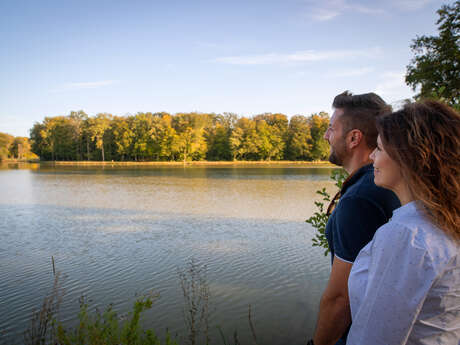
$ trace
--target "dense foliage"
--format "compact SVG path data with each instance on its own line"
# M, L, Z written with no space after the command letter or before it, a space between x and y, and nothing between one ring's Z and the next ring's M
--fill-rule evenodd
M31 151L31 146L28 138L22 137L15 137L11 135L4 133L0 133L0 160L11 159L30 159L37 158Z
M438 36L420 36L413 40L411 47L414 54L411 64L407 66L406 83L414 89L420 88L420 92L416 98L438 98L457 108L460 106L460 1L457 0L452 6L444 5L437 11L439 18L437 22L439 34Z
M103 112L91 118L81 110L66 116L46 117L42 123L35 123L30 132L32 151L45 160L89 160L140 161L191 161L208 160L212 161L229 160L323 160L327 158L329 148L323 137L329 123L328 113L314 114L308 117L300 115L293 116L290 121L286 115L266 113L249 118L241 117L231 113L217 114L193 113L180 113L173 115L166 113L140 113L128 116L114 116Z

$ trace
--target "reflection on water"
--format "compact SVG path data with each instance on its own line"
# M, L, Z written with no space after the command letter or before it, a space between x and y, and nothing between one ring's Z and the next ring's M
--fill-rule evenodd
M85 293L99 308L111 302L120 313L129 310L136 295L152 291L160 293L160 298L146 314L145 322L161 332L167 327L173 332L184 334L182 318L182 298L177 272L192 257L207 265L212 301L212 329L219 325L229 337L237 328L241 339L249 339L247 308L252 305L254 322L261 344L300 344L312 333L321 291L325 285L329 270L329 260L316 248L311 247L312 228L303 221L314 211L315 191L324 186L333 187L328 178L331 169L299 166L251 167L212 167L72 168L36 167L19 166L14 169L0 170L0 290L2 294L0 301L0 329L14 335L24 328L33 307L38 307L42 298L52 285L51 254L55 257L57 268L67 276L64 282L66 293L61 316L70 322L76 318L78 307L78 297ZM218 335L214 332L215 343L221 342Z

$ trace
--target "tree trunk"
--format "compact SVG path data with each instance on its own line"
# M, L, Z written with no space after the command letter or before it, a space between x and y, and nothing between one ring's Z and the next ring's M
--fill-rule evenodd
M90 159L89 144L89 140L87 136L87 158L88 162Z
M102 160L105 161L104 149L104 145L102 140L102 147L101 145L102 149Z

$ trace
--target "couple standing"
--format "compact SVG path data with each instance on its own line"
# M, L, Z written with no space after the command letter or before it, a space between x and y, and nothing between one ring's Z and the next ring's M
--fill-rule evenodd
M325 230L332 256L332 268L329 281L321 299L317 325L314 337L308 344L322 345L345 344L360 345L435 344L460 345L460 114L446 105L433 101L410 104L391 114L391 108L375 93L356 95L345 92L335 97L333 104L334 112L324 137L331 146L330 162L343 167L349 174L339 194L340 200L330 216Z

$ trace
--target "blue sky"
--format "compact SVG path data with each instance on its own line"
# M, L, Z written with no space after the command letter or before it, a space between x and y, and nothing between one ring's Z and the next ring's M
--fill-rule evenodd
M360 93L374 91L391 103L414 95L403 82L405 69L412 56L409 45L417 35L436 34L437 9L454 1L418 0L357 1L353 0L234 0L230 1L136 0L74 0L46 1L0 0L0 132L27 137L34 122L41 121L47 116L67 115L72 110L83 110L90 115L105 111L117 115L134 114L140 111L199 112L234 112L245 117L265 112L281 112L288 115L330 111L333 97L344 90Z

